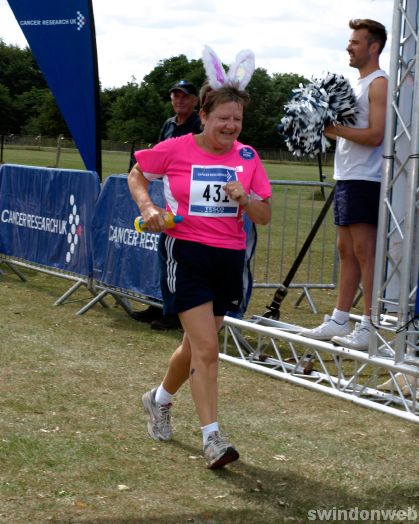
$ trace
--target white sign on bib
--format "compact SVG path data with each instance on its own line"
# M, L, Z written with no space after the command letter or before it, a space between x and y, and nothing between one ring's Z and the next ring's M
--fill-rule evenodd
M223 188L227 182L237 181L236 168L225 166L205 166L193 165L191 172L190 194L189 207L189 215L212 217L236 217L238 214L239 204L228 197Z

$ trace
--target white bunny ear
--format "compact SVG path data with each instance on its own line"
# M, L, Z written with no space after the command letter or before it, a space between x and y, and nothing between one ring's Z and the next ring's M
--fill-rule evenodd
M209 46L205 46L203 52L203 56L202 58L204 66L208 79L210 86L215 90L220 88L227 83L227 76L223 66L220 60L216 54Z
M230 66L228 73L228 77L229 83L234 84L238 84L239 89L244 90L250 81L252 76L255 69L255 60L254 53L250 50L242 50L237 54L235 62Z

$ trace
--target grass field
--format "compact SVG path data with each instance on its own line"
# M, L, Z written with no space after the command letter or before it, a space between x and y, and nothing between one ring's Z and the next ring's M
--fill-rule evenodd
M30 148L5 147L3 155L3 163L7 163L40 166L47 167L56 167L56 152L55 148ZM319 180L318 168L312 165L300 163L290 164L273 164L267 164L267 169L269 176L273 179L280 175L291 179L306 180ZM126 173L128 169L130 157L129 152L109 151L103 151L102 155L103 181L111 174L117 174ZM77 150L67 148L63 148L60 153L58 167L66 169L85 169L83 162ZM332 171L331 166L327 166L323 169L326 175L331 175ZM285 170L283 166L287 166Z
M82 316L75 314L90 296L83 288L61 306L52 305L70 286L68 281L24 269L28 282L22 282L3 264L0 279L0 522L7 524L34 523L145 524L229 523L336 522L332 514L320 516L317 511L419 510L419 489L417 453L419 430L417 425L223 363L219 364L220 422L240 451L241 460L222 471L213 472L204 468L199 427L187 386L177 394L174 407L174 441L161 445L149 439L138 400L140 394L160 382L167 360L181 337L179 332L158 333L130 318L109 299L107 309L97 305ZM314 316L305 302L298 308L292 307L298 292L292 289L281 307L281 319L314 326L335 302L335 291L313 291L320 313ZM317 166L267 164L271 179L318 180ZM104 173L126 172L127 158L114 154L104 156ZM272 290L255 290L248 313L261 313L272 296ZM48 160L38 158L34 151L15 158L12 162L45 166ZM62 167L81 168L77 163L65 165L62 153ZM12 164L11 151L6 151L4 160ZM361 522L377 522L369 516ZM395 518L393 522L409 521Z

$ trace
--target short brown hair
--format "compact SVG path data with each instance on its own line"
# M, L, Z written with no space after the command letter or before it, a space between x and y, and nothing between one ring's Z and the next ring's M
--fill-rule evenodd
M213 90L209 84L208 80L205 80L205 81L202 85L199 91L199 101L200 107L202 107L206 100L208 93Z
M378 54L380 54L384 47L386 43L387 39L387 33L384 25L379 22L369 19L352 19L349 23L349 27L354 30L366 29L368 32L368 40L369 44L375 42L379 42L380 46Z
M230 102L235 102L241 104L245 110L250 100L249 94L245 91L233 85L226 85L216 90L212 89L206 82L200 90L201 108L207 115L213 111L219 104Z

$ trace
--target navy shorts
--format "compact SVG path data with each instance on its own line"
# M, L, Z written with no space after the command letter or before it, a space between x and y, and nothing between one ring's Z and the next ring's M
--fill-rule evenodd
M377 225L378 221L380 190L381 183L377 182L358 180L348 180L346 181L337 181L335 189L334 200L334 223L338 226L345 226L353 224L362 223Z
M227 311L237 311L242 300L243 290L243 275L245 250L236 250L213 247L195 242L176 239L161 232L158 249L161 277L161 287L163 298L164 314L168 315L182 312L211 301L213 302L213 311L215 316L224 316Z

